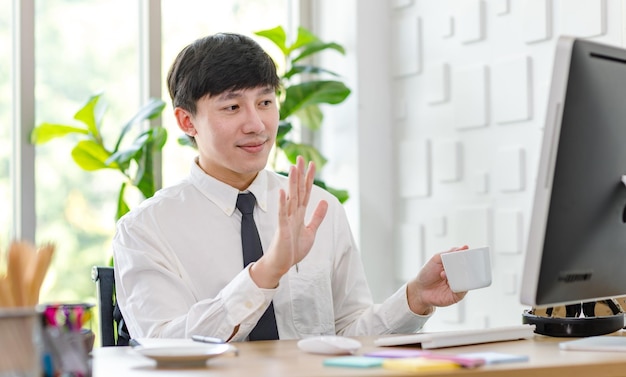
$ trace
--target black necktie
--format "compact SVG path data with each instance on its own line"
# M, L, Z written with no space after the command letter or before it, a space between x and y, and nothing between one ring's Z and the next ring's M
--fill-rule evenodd
M262 246L253 215L253 212L256 200L252 193L238 194L236 206L242 214L241 229L241 234L243 254L244 268L250 263L259 259L263 254ZM278 334L274 310L272 302L270 304L249 335L249 340L274 340L279 339Z

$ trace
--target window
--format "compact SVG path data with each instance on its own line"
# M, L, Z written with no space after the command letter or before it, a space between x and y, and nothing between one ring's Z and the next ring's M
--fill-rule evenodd
M12 42L11 33L12 26L11 5L12 0L0 0L0 7L3 11L0 12L0 56L4 57L0 62L0 197L5 202L1 205L3 209L0 213L0 245L4 245L11 236L11 230L12 212L10 203L13 203L13 197L11 187L10 171L12 148L12 128L8 126L11 124L11 110L13 106L12 96L11 71L12 52L11 49Z
M91 95L101 92L108 107L103 117L102 132L105 142L114 143L119 129L134 113L139 105L139 21L139 10L137 3L124 0L96 0L82 1L60 0L37 0L36 4L35 23L35 85L36 123L50 122L79 125L73 118L76 111L81 108ZM36 148L35 166L37 243L52 241L57 245L53 266L47 279L48 286L43 286L46 300L71 302L83 300L94 295L94 285L90 278L90 266L106 264L110 249L109 242L113 233L117 192L123 179L116 171L99 171L95 173L83 171L73 161L69 153L74 144L67 139L56 139Z

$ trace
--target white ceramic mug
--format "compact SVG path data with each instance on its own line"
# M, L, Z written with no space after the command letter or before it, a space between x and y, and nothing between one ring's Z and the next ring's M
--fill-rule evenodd
M446 273L449 285L453 292L461 292L486 287L491 284L492 279L489 247L482 247L472 249L446 252L441 254L444 269Z

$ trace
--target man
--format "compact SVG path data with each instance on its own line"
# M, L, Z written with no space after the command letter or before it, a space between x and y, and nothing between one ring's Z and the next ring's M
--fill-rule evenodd
M349 336L415 332L421 328L436 306L446 306L458 302L466 294L450 292L439 255L433 256L417 276L380 305L373 304L359 255L342 206L331 194L313 185L315 166L299 158L286 177L264 169L275 140L279 119L276 94L280 84L273 61L252 38L234 34L218 34L197 40L179 53L168 74L168 84L178 126L197 144L198 156L192 164L189 177L177 185L163 189L120 220L113 244L118 302L132 337L187 337L198 334L234 341L246 341L259 321L271 312L271 320L280 339L300 338L313 335L336 334ZM242 254L242 210L237 209L239 193L252 193L257 201L252 210L264 253L259 260L245 266Z

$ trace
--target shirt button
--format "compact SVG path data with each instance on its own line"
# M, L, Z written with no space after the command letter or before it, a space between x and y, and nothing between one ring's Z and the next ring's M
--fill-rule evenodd
M250 301L246 301L245 304L246 308L250 309L250 307L251 309L253 305L252 304Z

